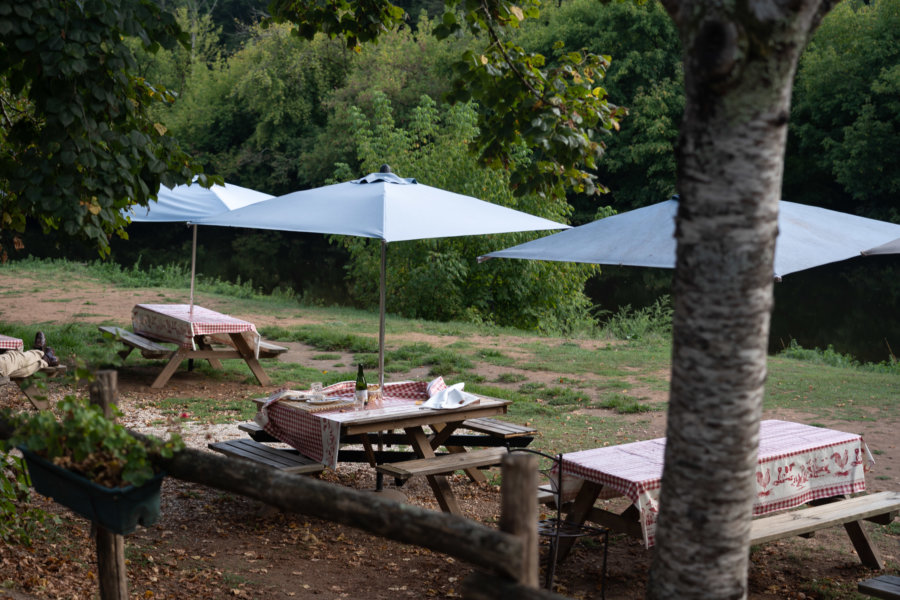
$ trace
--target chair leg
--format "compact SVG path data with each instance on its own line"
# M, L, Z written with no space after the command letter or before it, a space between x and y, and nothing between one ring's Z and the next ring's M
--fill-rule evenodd
M601 600L605 600L607 568L608 548L608 541L609 535L608 531L604 531L601 537L603 545L602 572L601 570Z
M545 577L545 588L550 591L552 590L558 554L559 535L551 537L550 542L550 546L548 556L548 560L547 569Z

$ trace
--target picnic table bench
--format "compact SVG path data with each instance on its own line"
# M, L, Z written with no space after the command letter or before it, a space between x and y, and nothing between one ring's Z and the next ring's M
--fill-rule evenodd
M452 453L392 463L380 464L376 466L376 471L400 480L405 480L417 475L447 475L459 470L469 471L469 469L487 467L499 465L504 457L508 452L505 447L495 447L469 451L464 453Z
M837 497L824 504L804 507L796 510L756 519L751 523L751 544L760 544L784 538L809 534L819 530L843 524L862 564L881 570L884 564L876 548L861 525L862 520L888 525L900 511L900 492L885 491L851 498Z
M114 326L99 326L98 329L103 333L111 335L117 340L124 344L126 348L119 351L119 355L123 360L127 358L132 351L136 349L139 350L144 358L157 359L168 358L175 352L175 348L172 346L161 344L120 327Z
M34 383L34 374L25 377L0 377L0 384L5 383L7 381L15 383L26 398L37 410L45 410L49 409L49 400L40 393L39 386ZM68 369L65 365L51 366L39 369L36 373L41 373L48 377L58 377L64 375Z
M884 600L900 600L900 577L892 575L884 575L873 578L863 581L858 584L858 591L863 594Z
M325 466L302 455L297 450L276 448L250 439L237 439L214 443L209 443L208 447L217 452L233 457L251 461L268 467L295 474L310 474L319 473L324 470Z

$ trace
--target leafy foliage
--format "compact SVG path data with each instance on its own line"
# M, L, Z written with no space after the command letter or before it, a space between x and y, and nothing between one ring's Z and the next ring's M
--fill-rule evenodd
M137 37L150 51L161 45L171 47L182 35L172 16L150 0L93 0L89 2L45 0L23 3L16 0L1 0L0 5L0 99L2 124L0 135L0 232L24 231L26 218L34 217L45 231L60 229L68 236L82 236L96 244L102 254L108 252L107 234L121 232L125 222L119 210L135 202L145 206L161 184L172 185L189 181L195 173L190 160L163 126L149 118L147 106L155 102L171 102L171 93L136 75L136 58L124 38Z
M0 540L30 546L34 532L39 525L50 519L58 522L58 518L30 504L31 490L23 459L10 453L0 451Z
M786 172L786 195L795 200L900 222L896 199L900 186L900 78L900 0L875 0L869 3L842 2L825 18L801 60L795 85Z
M20 445L61 467L74 471L99 484L109 487L128 485L140 486L155 475L149 455L154 454L170 457L184 446L179 436L174 436L166 442L152 437L147 444L130 435L125 428L104 417L101 407L68 397L58 404L63 417L59 421L51 411L12 414L7 410L5 418L16 426L12 437L2 442L3 450Z
M524 20L539 16L539 0L530 0L523 8L505 0L446 2L448 10L434 33L441 39L467 30L484 41L481 51L467 50L453 66L454 74L452 100L460 102L476 99L486 108L479 115L478 136L470 148L490 164L514 170L510 181L518 194L563 195L566 188L590 193L603 188L597 185L593 170L604 149L602 133L617 127L623 111L607 102L607 94L600 85L609 59L586 52L568 52L558 60L558 66L549 67L543 55L527 52L505 36L507 31L518 28ZM405 11L385 0L322 2L318 0L275 0L269 7L277 18L294 22L300 35L310 39L319 31L347 40L348 46L356 48L358 43L373 40L401 23L405 17ZM534 154L531 161L516 160L524 146Z
M675 146L684 105L683 78L678 35L673 23L658 2L615 2L600 4L593 0L571 0L557 6L552 3L542 6L540 18L521 27L514 37L525 49L547 56L551 64L574 49L585 49L591 53L611 57L603 83L611 103L627 107L628 113L621 121L619 134L606 137L607 148L602 161L597 166L598 175L610 190L608 201L621 210L642 206L663 200L673 193L675 182ZM580 201L570 196L570 201L579 212ZM586 221L592 217L593 210L584 210ZM584 222L576 216L575 223Z
M332 90L343 85L352 57L340 44L322 37L307 41L291 35L287 26L271 26L267 29L255 28L251 39L225 62L194 64L183 96L160 116L179 139L185 140L185 145L230 182L275 194L291 192L300 187L319 183L298 166L298 161L317 147L317 139L328 119L324 101ZM325 145L320 154L309 160L312 172L323 172L314 164L328 157Z

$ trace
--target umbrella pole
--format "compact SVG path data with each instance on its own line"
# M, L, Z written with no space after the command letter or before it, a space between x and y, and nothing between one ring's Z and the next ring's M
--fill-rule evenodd
M195 272L197 241L197 225L193 224L192 257L190 291L190 314L192 317L192 313L194 304L194 292Z
M380 311L379 334L379 387L382 394L384 393L384 348L385 336L386 272L386 240L382 240L381 247L380 276ZM380 472L376 472L376 491L383 491L383 474ZM379 442L378 445L379 457L383 449L382 434L379 430L378 435Z
M379 336L379 385L383 390L384 380L384 355L385 333L385 314L386 294L385 290L386 286L386 250L387 242L382 239L381 250L380 277L380 313Z

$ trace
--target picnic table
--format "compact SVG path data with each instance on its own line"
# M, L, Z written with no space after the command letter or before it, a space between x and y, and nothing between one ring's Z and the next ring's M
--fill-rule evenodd
M457 470L465 470L473 477L478 468L498 464L507 451L505 445L472 451L452 444L451 435L467 421L505 414L509 401L480 396L475 403L452 409L432 409L421 406L429 396L426 382L385 383L383 399L362 409L353 405L354 382L346 381L328 387L323 391L334 403L319 405L298 401L273 399L262 406L257 419L267 433L297 449L302 455L334 469L337 465L342 441L354 436L363 445L370 464L381 472L400 479L421 475L426 477L442 511L460 514L461 510L445 476ZM409 445L417 459L379 465L376 447L380 432L403 431L396 441ZM436 455L435 450L442 446L448 447L449 454Z
M132 323L134 334L153 343L171 343L177 346L166 365L152 384L151 388L162 388L178 368L183 360L206 359L214 369L222 369L221 359L243 359L261 385L271 385L270 381L259 362L260 336L252 323L196 305L180 304L137 304L132 311ZM228 341L228 345L220 347L212 345L217 335Z
M779 420L761 421L753 516L761 516L815 502L839 499L866 490L865 472L875 462L860 435ZM581 486L574 500L568 519L581 524L589 520L642 539L647 548L654 546L666 439L658 439L567 453L562 458L563 478L581 480ZM900 504L900 494L886 493L851 499L826 510L823 506L803 509L817 512L813 519L805 521L796 511L787 521L778 515L754 521L753 543L806 533L830 525L845 524L861 559L877 554L866 536L849 524L872 517L894 514ZM602 497L626 496L633 503L622 513L618 514L593 506Z

